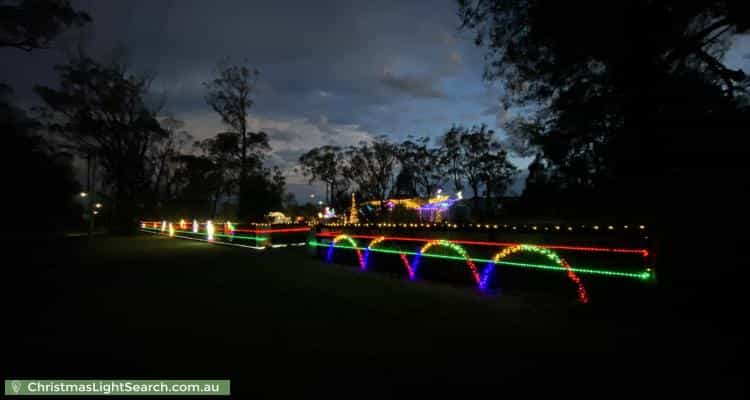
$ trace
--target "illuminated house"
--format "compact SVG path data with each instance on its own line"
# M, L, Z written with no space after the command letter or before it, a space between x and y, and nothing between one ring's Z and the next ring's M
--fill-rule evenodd
M446 217L445 212L449 210L456 202L462 199L462 193L458 192L455 198L442 194L440 190L435 197L426 200L418 197L412 198L392 199L388 199L385 204L388 209L392 210L396 205L400 205L410 210L414 210L418 213L420 220L432 222L438 222L443 221ZM362 204L376 207L380 206L380 201L369 201Z

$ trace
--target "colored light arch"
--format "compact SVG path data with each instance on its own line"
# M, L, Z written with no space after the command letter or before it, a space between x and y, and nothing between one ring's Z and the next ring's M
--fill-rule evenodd
M481 289L486 289L489 283L490 276L494 270L494 266L501 260L515 253L522 252L530 252L542 255L561 267L565 269L568 277L577 286L578 300L584 304L590 302L585 288L579 277L575 273L568 262L551 250L532 245L522 244L506 248L496 254L493 258L493 262L488 264L484 271L484 275L479 283Z
M416 274L420 259L422 254L426 254L429 249L436 246L448 248L463 258L470 270L475 281L478 285L481 283L480 276L476 266L464 248L457 244L447 240L432 240L424 245L415 256L412 265L413 272Z
M361 271L366 269L365 259L363 257L362 253L358 247L356 242L353 238L348 235L343 234L335 237L331 242L328 250L327 257L327 261L331 262L333 258L333 251L337 243L343 240L351 244L357 255Z
M374 248L378 244L386 240L386 236L379 236L370 242L365 250L364 257L364 264L366 269L366 265L367 266L369 259L370 250ZM415 277L413 268L410 264L408 259L404 253L400 253L400 258L408 274L409 279L413 280Z

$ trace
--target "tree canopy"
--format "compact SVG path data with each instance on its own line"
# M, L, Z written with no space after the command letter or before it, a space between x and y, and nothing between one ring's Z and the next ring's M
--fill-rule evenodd
M604 196L629 204L622 209L636 209L643 191L658 187L672 169L689 166L700 153L706 163L722 163L733 156L737 122L748 121L747 93L749 82L743 71L730 69L721 61L734 36L750 29L750 4L745 1L587 1L571 3L551 1L512 0L459 0L459 13L464 29L474 31L477 44L487 49L485 79L503 81L507 87L502 106L511 117L504 121L505 128L524 149L539 152L548 163L550 183L579 203L584 199L600 199Z
M27 51L49 47L51 43L61 32L70 27L81 26L91 21L88 14L73 9L69 0L1 0L0 5L0 47L12 47Z

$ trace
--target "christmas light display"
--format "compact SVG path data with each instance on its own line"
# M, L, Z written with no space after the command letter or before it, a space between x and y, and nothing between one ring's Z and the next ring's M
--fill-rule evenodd
M424 245L419 251L412 262L411 266L416 276L421 256L426 255L428 250L435 246L442 247L449 249L464 259L471 272L474 279L477 284L480 284L480 275L474 263L464 248L457 244L446 240L432 240Z
M226 221L224 225L224 233L227 235L234 235L235 229L235 228L231 222L230 221Z
M359 221L358 216L358 212L357 208L356 203L355 193L352 193L351 201L351 205L350 209L348 222L351 223L358 223Z
M209 241L213 241L214 239L214 228L213 224L211 220L208 220L206 223L206 232L207 240Z
M265 250L265 247L254 246L241 244L218 241L207 241L209 240L189 236L175 235L176 238L205 242L213 244L217 244L234 247L247 248L255 250ZM143 231L145 232L157 235L161 235L159 229L150 229L148 228ZM179 230L175 232L180 232Z
M588 303L589 299L587 295L586 290L580 279L571 268L567 261L561 258L555 253L547 249L536 246L522 244L515 246L506 248L496 254L493 258L493 265L510 255L520 252L529 252L541 255L552 261L556 264L565 269L569 279L577 285L578 298L581 303ZM480 288L486 289L491 275L494 269L488 266L480 282Z
M322 224L327 228L372 228L376 227L397 228L403 229L408 228L423 230L426 228L433 231L460 230L491 230L509 231L515 233L522 231L529 231L534 232L543 231L551 233L554 232L585 232L591 230L598 233L603 233L598 229L600 225L567 225L567 226L555 225L501 224L476 224L472 223L464 224L459 224L442 221L429 223L393 223L389 222L371 223L345 223L335 222ZM607 235L621 231L632 234L643 234L648 228L644 225L638 225L637 229L629 225L623 225L620 227L609 224ZM425 203L410 204L409 209L417 209ZM371 201L363 204L368 204L379 205L379 201ZM398 200L388 200L394 204L403 204Z
M327 247L326 260L332 263L334 249L343 249L356 252L360 270L371 268L371 253L391 254L398 256L410 279L418 278L420 264L431 258L460 261L466 264L474 281L480 290L487 290L495 286L499 267L524 268L561 272L565 272L568 279L576 285L578 302L589 303L587 290L579 276L587 274L644 281L654 280L654 272L647 266L649 251L642 248L628 248L519 243L469 240L451 240L432 237L392 236L335 232L322 232L315 235L318 239L298 244L277 243L271 245L271 234L296 233L310 232L311 227L295 225L273 228L268 224L252 224L245 229L237 228L231 221L217 222L222 225L217 232L213 221L209 220L202 224L193 219L191 233L184 218L178 222L160 221L140 221L142 231L167 236L254 249L278 248L305 244L316 247ZM623 254L630 254L644 257L644 266L624 268L611 267L599 268L569 264L557 251ZM471 257L465 246L495 247L489 254L495 254L491 259ZM512 261L514 254L527 253L540 256L551 263L546 264ZM566 226L540 226L531 225L522 229L564 231ZM453 225L439 224L409 223L402 226L428 228ZM613 224L589 225L594 230L605 232L614 230ZM400 225L388 223L370 224L355 224L364 227L389 227ZM477 224L477 229L494 229L499 225ZM401 246L406 243L416 243L410 251ZM232 242L250 240L257 246ZM646 226L636 225L629 228L643 230ZM387 242L401 242L388 246ZM325 238L331 241L318 242ZM241 235L242 231L252 235ZM204 232L199 225L205 225ZM265 241L265 246L257 245Z
M258 234L281 233L304 232L308 232L310 229L310 227L300 227L296 228L291 228L269 229L245 229L235 228L235 231L240 232L249 232ZM335 237L336 235L331 236Z
M648 250L644 249L622 248L610 248L581 246L532 244L535 246L543 248L558 250L580 251L585 252L603 252L639 254L646 258L649 254ZM521 243L498 242L482 241L460 240L451 240L451 242L463 245L490 246L493 247L510 247L520 245ZM395 241L420 242L428 242L434 240L434 238L404 237L390 236L386 236L384 240ZM357 239L374 239L380 237L376 235L365 235L349 234L348 236ZM319 237L334 237L342 233L339 232L323 232L315 235Z
M587 274L621 278L629 278L644 281L652 279L653 275L650 268L646 268L640 272L625 272L631 270L635 268L610 269L612 270L598 268L577 266L570 266L570 270L578 274ZM498 260L497 264L523 268L536 269L565 272L568 271L566 267L558 265L548 265L507 261ZM420 253L402 250L382 248L374 248L370 251L380 253L400 255L402 254L415 256ZM308 245L316 247L333 247L337 249L341 249L354 250L356 247L330 243L322 243L315 241L309 241ZM421 254L420 257L436 258L465 261L464 257L439 254ZM471 260L475 263L492 263L495 261L491 259L476 258L472 257Z
M356 241L347 235L339 235L332 240L327 254L327 261L332 263L333 257L333 250L337 243L342 240L349 242L355 251L357 255L361 270L366 270L366 266L361 252L357 245Z
M213 237L222 237L247 240L252 240L260 242L269 240L265 237L255 236L251 236L232 234L227 235L227 234L214 233ZM194 232L188 231L179 230L175 229L175 237L183 237L177 234L190 234ZM146 231L153 233L160 233L160 229L147 228L142 229Z
M381 236L372 240L368 245L365 251L363 258L365 269L369 262L369 256L371 249L375 247L378 244L387 239L385 236ZM410 279L414 279L415 277L413 269L406 255L402 253L400 257Z

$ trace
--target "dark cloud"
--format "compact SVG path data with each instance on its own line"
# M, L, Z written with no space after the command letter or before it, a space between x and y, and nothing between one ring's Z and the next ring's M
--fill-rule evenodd
M329 135L336 136L338 132L335 128L330 125L326 116L321 115L317 119L309 120L307 121L316 127L322 132Z
M287 163L292 164L296 164L301 156L306 152L304 149L297 149L295 150L280 150L275 152L275 155L281 160Z
M263 131L269 136L269 138L275 141L282 142L291 142L299 138L298 132L288 131L282 130L274 128L268 128Z
M437 87L437 83L434 78L427 76L405 75L401 76L397 76L392 73L388 72L381 77L381 82L387 86L417 98L446 98L445 94Z

